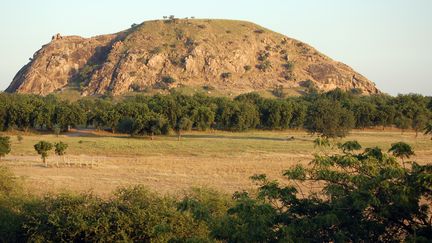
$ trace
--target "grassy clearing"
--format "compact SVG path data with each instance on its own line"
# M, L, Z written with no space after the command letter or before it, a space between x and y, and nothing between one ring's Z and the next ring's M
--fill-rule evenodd
M314 138L302 131L252 131L244 133L218 132L187 132L179 142L176 136L157 137L153 141L147 138L132 138L125 135L115 135L103 132L80 131L66 134L57 137L53 135L24 135L24 140L19 143L16 136L9 134L12 138L12 151L2 163L12 168L17 175L23 178L32 192L37 193L54 192L62 190L84 191L93 190L96 194L106 195L119 186L143 184L159 192L177 193L194 186L211 187L228 193L253 187L249 177L257 173L265 173L274 178L279 178L283 170L297 163L307 163L318 150L314 148L312 142ZM417 153L413 159L423 163L429 162L432 155L432 141L430 137L421 135L417 138L410 132L402 134L398 131L365 130L352 132L346 139L335 141L357 140L365 147L379 146L386 150L393 142L403 141L412 145ZM95 158L98 166L93 168L74 166L70 167L64 166L58 168L53 165L60 159L51 152L49 162L52 166L46 169L32 147L39 139L52 142L63 141L70 145L67 152L69 158L85 162ZM293 136L295 140L290 141L286 139Z

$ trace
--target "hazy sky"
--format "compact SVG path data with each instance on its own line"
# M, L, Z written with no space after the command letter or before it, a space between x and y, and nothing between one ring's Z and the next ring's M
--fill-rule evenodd
M53 34L91 36L116 32L126 29L132 24L172 14L178 17L194 16L198 18L217 18L247 20L310 44L325 54L352 67L376 83L381 90L391 94L416 92L432 96L432 0L260 0L220 0L216 1L182 0L145 1L131 0L75 0L71 1L51 0L0 0L0 90L4 90L17 72L42 45L49 42Z

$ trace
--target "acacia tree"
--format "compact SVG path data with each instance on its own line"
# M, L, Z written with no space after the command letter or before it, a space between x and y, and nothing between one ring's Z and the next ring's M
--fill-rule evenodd
M431 178L432 164L424 165L413 163L409 169L402 168L395 158L377 148L371 148L357 154L345 153L328 156L315 155L309 166L297 165L285 171L284 176L288 180L288 184L268 179L265 175L256 175L251 178L260 186L256 197L244 192L234 194L235 203L212 231L213 235L219 240L230 242L366 242L428 242L432 240L432 217L431 204L432 182ZM311 188L311 191L301 191L305 188Z
M390 152L396 157L401 159L402 161L403 166L405 166L405 164L404 159L407 158L407 159L411 157L410 156L414 155L414 151L413 151L411 146L410 145L403 142L399 142L391 145L391 147L388 152Z
M342 144L338 144L340 145L338 147L345 153L350 153L356 150L360 150L362 147L358 142L358 141L353 140L355 141L348 141Z
M48 153L53 147L54 146L50 143L46 141L39 141L38 143L34 145L34 148L39 155L41 155L41 157L43 161L44 164L45 162L45 166L48 167L46 160L47 156L48 158Z
M0 136L0 159L6 155L6 154L10 153L11 149L10 137L6 136Z

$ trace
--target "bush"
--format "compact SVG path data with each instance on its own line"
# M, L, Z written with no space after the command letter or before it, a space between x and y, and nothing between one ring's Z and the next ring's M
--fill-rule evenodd
M195 40L189 37L188 37L185 43L185 46L188 48L195 46L196 44Z
M221 74L221 78L226 79L230 78L232 75L230 72L225 72Z
M293 71L294 67L294 63L292 62L288 62L284 64L281 65L286 69L286 70L290 72Z
M176 79L172 78L174 77L168 76L163 76L161 80L163 83L168 84L172 84L176 82Z
M134 122L132 118L128 117L121 118L117 125L116 130L121 133L127 134L131 134L132 132L133 124Z
M182 40L185 36L185 32L181 29L176 28L175 31L176 36L177 40Z
M62 194L55 196L49 196L25 209L23 226L28 241L49 242L78 242L82 241L93 242L161 242L193 240L198 241L208 241L208 231L204 223L195 221L190 214L179 212L176 208L176 201L168 197L161 197L148 191L142 187L120 188L112 199L104 200L93 195L89 194L76 195L70 194Z
M268 70L272 67L271 62L268 60L266 60L261 63L256 65L256 68L259 69L259 70L264 72Z
M213 86L211 85L210 85L205 85L204 84L203 89L207 91L213 91L217 89Z
M282 85L278 85L272 90L272 94L277 97L280 98L285 98L286 95L285 95L283 86Z
M244 68L245 71L250 71L252 68L253 67L249 65L245 65Z
M257 59L262 62L262 61L266 61L270 55L270 53L266 51L260 51L258 54L258 55Z

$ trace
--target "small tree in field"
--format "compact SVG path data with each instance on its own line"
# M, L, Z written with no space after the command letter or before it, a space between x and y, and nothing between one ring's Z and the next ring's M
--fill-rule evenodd
M63 156L66 152L67 147L68 149L68 144L64 143L60 141L60 142L54 144L55 150L55 154L62 157L63 159ZM58 167L58 163L57 161L57 165Z
M61 132L61 128L59 124L55 124L53 127L53 131L56 136L58 137L59 136Z
M6 155L6 154L10 153L11 149L10 137L4 136L0 136L0 159Z
M180 141L181 137L181 135L182 131L186 130L186 131L191 129L192 127L193 122L188 118L186 117L182 117L182 118L178 120L175 126L175 130L178 136L178 141Z
M34 145L34 148L39 155L41 155L41 157L44 163L47 168L47 164L46 159L48 156L48 152L52 149L53 145L50 143L45 141L41 141Z
M17 135L17 139L19 143L21 143L23 139L22 135Z

